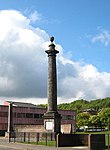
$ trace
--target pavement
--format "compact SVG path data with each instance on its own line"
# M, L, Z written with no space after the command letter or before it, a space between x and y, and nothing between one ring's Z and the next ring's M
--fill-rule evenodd
M90 150L86 147L57 147L45 146L37 145L27 144L12 142L9 143L8 139L6 138L0 138L0 150Z

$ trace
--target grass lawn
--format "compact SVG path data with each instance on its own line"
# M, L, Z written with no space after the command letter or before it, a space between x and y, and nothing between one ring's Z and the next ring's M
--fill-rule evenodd
M101 132L77 132L74 134L110 134L110 131L103 131Z
M24 142L22 143L29 144L39 145L52 146L56 146L56 141L47 141L47 143L44 141L39 141L38 143L36 142Z
M56 141L48 141L47 144L47 146L56 146ZM46 142L40 141L42 142L38 142L38 145L46 145Z

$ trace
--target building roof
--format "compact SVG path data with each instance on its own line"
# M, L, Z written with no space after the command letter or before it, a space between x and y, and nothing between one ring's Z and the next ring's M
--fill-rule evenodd
M97 114L97 111L93 109L88 109L81 111L83 112L90 113L91 114L95 114L93 115Z
M43 108L41 106L32 104L33 103L28 103L20 102L8 101L6 101L5 105L6 103L11 104L12 102L13 106L18 107L25 107L38 108Z

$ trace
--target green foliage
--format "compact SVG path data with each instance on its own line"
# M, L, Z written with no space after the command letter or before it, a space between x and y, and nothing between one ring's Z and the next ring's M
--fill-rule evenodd
M51 146L56 146L56 141L47 141L47 144L46 141L39 141L38 143L36 142L20 142L22 143L29 144L38 145Z
M100 116L96 115L91 115L89 119L89 126L94 127L102 127L102 124L100 120Z
M86 126L90 125L89 124L90 113L89 115L89 113L79 113L77 116L77 127Z
M59 105L58 104L58 109L68 110L72 110L70 108L70 103L63 103Z
M47 104L39 104L41 105L37 105L43 108L47 108Z
M93 108L93 109L98 111L100 109L105 108L109 108L110 106L110 98L107 98L103 99L99 99L90 101L88 108Z
M82 100L77 100L70 103L65 103L58 105L58 109L71 110L76 110L78 112L82 111L82 110L86 109L87 105L88 107L89 102L85 100L81 99Z
M94 127L108 127L110 120L109 121L110 115L110 98L106 97L108 98L93 100L89 101L83 100L84 99L74 101L70 103L65 103L58 105L58 109L71 110L76 110L77 114L77 127L85 126ZM88 113L83 112L84 110L88 110L86 109L94 110L98 112L98 114L96 115L92 115Z
M98 115L100 116L100 121L101 121L103 126L108 126L110 122L110 108L106 108L104 109L101 111L100 111Z
M76 110L78 113L86 109L92 109L98 111L103 108L109 108L110 106L110 98L104 98L106 99L101 99L93 100L89 101L81 99L82 100L77 100L70 103L66 103L60 104L58 105L58 109L71 110Z

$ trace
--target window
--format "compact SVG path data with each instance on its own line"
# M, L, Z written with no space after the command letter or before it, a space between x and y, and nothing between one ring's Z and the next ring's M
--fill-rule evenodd
M43 116L43 114L34 114L34 118L42 118Z
M0 117L8 117L8 113L6 112L0 112Z
M39 118L43 118L43 114L39 114Z
M33 118L33 113L26 113L26 118Z
M25 113L17 113L17 118L25 118Z
M71 115L66 115L62 116L62 119L65 120L74 120L75 118L75 116Z
M34 114L34 118L39 118L39 114Z

